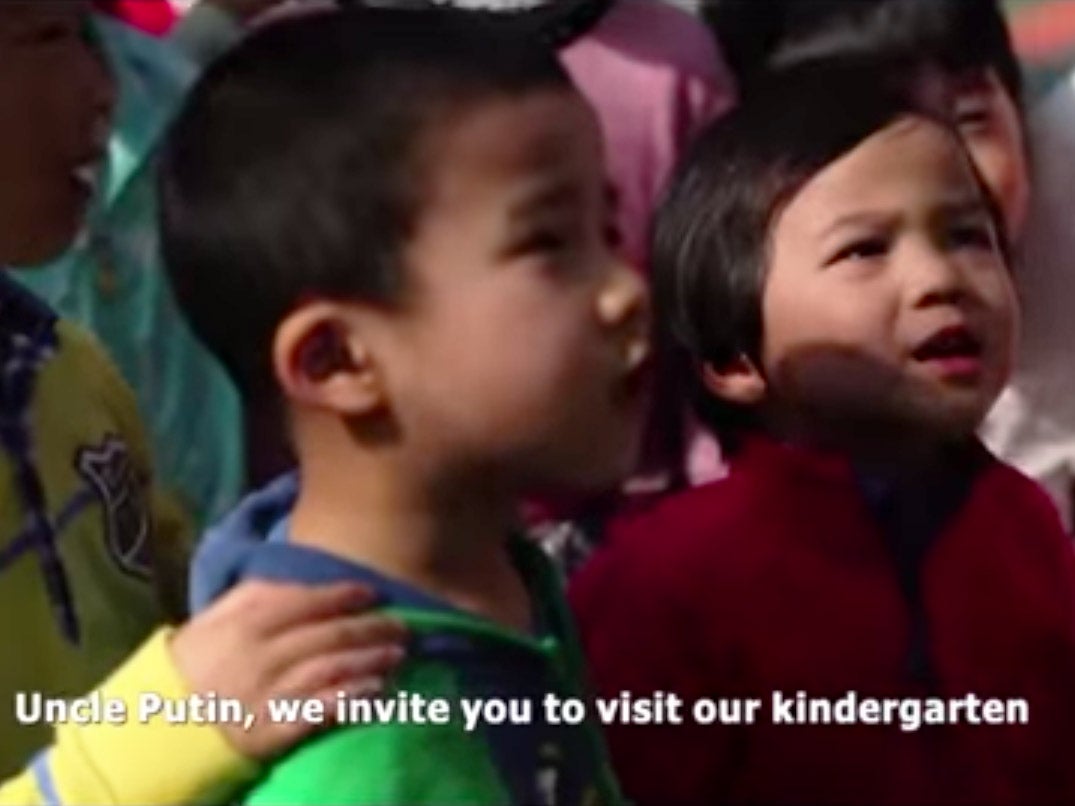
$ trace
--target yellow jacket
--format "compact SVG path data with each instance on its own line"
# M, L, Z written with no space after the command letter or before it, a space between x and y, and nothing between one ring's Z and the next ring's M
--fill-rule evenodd
M1 806L29 806L39 804L171 804L222 802L230 791L254 775L255 766L236 752L216 726L191 724L171 725L158 718L141 725L135 717L122 724L66 725L57 730L54 744L38 754L27 769L20 775L0 785ZM191 693L173 665L167 646L170 630L163 629L154 634L134 656L97 690L104 699L123 699L130 714L136 714L139 695L149 690L167 698L184 698Z
M19 693L69 699L84 695L112 673L100 691L125 699L129 713L137 714L138 697L147 691L174 698L188 695L167 649L168 631L158 626L181 613L189 529L153 484L149 453L132 393L91 335L53 314L0 275L0 370L0 614L0 780L29 764L24 773L0 788L0 804L180 803L221 798L209 790L210 783L226 786L249 772L249 764L230 749L219 729L211 726L178 726L128 719L125 725L63 725L54 734L44 720L20 725L16 703ZM141 645L142 649L113 673Z
M156 492L150 476L149 457L131 393L90 335L20 295L0 274L0 297L6 317L0 322L0 360L5 375L0 411L0 643L5 649L0 674L0 777L9 776L30 760L24 772L0 786L0 804L170 804L220 801L254 769L213 725L171 725L159 719L142 724L136 716L122 724L63 724L53 734L48 723L19 724L15 703L19 691L67 699L84 694L112 672L97 692L126 702L128 714L137 715L139 696L149 691L177 699L189 694L168 650L169 630L157 627L183 599L183 592L167 584L183 577L188 529ZM137 653L114 671L141 644Z
M38 690L51 697L76 698L93 689L160 625L182 615L183 583L190 533L175 506L168 506L152 479L150 459L133 396L91 335L64 320L50 322L44 310L33 311L0 276L0 305L29 332L51 334L52 345L36 359L20 360L17 336L0 333L0 359L5 373L0 412L0 648L0 779L12 774L51 739L48 724L19 725L10 715L15 695ZM19 360L24 367L38 362L31 381L11 367Z

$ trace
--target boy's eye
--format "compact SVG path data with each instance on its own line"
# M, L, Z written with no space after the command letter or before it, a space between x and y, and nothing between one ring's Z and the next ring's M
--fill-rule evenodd
M552 228L545 228L534 230L519 240L512 252L522 255L531 254L550 254L559 253L567 250L571 244L571 239L565 231Z
M860 239L852 242L840 249L827 261L826 265L831 265L845 261L859 261L872 259L885 255L888 250L888 243L885 239L877 237Z
M30 45L48 45L58 43L82 33L81 29L62 21L54 21L31 27L22 32L18 39L21 44Z
M99 50L102 45L101 36L90 15L85 15L79 22L77 33L81 40L87 44Z
M613 219L604 224L603 231L604 241L609 248L613 250L617 250L622 246L623 242L622 232L617 221Z
M971 248L992 250L995 245L992 229L983 224L961 224L953 226L948 232L948 239L950 246L954 248L970 247Z
M987 110L975 110L957 115L957 124L960 129L967 130L978 130L987 126L990 120L990 116Z
M955 113L956 123L961 129L978 129L987 125L991 118L991 108L988 100L980 98L956 103Z

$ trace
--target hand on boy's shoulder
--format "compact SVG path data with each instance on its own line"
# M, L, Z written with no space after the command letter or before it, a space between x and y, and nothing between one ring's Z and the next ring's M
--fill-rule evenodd
M322 726L299 721L276 723L266 717L268 702L276 698L321 700L327 714L335 713L331 705L341 691L353 696L372 695L384 689L384 677L403 659L404 626L396 620L366 611L373 605L374 593L364 585L345 583L317 587L252 580L237 585L180 629L172 639L171 650L176 666L194 693L214 693L219 697L239 700L258 719L248 731L240 725L220 726L232 746L249 759L264 760L284 751Z

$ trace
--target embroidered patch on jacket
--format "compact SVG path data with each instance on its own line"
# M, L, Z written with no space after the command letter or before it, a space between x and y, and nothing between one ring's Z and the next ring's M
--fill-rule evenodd
M143 579L150 577L149 544L149 517L145 495L145 480L135 471L125 442L113 436L108 436L100 446L80 449L76 461L78 472L93 486L102 503L104 512L105 543L111 556L122 571Z

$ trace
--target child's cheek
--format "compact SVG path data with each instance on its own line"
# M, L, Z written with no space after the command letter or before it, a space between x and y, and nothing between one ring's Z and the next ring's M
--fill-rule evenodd
M984 133L967 137L966 142L976 167L990 192L999 205L1003 214L1008 235L1012 241L1018 242L1024 228L1029 205L1030 188L1029 171L1018 131L1005 131L1001 129L991 129Z

